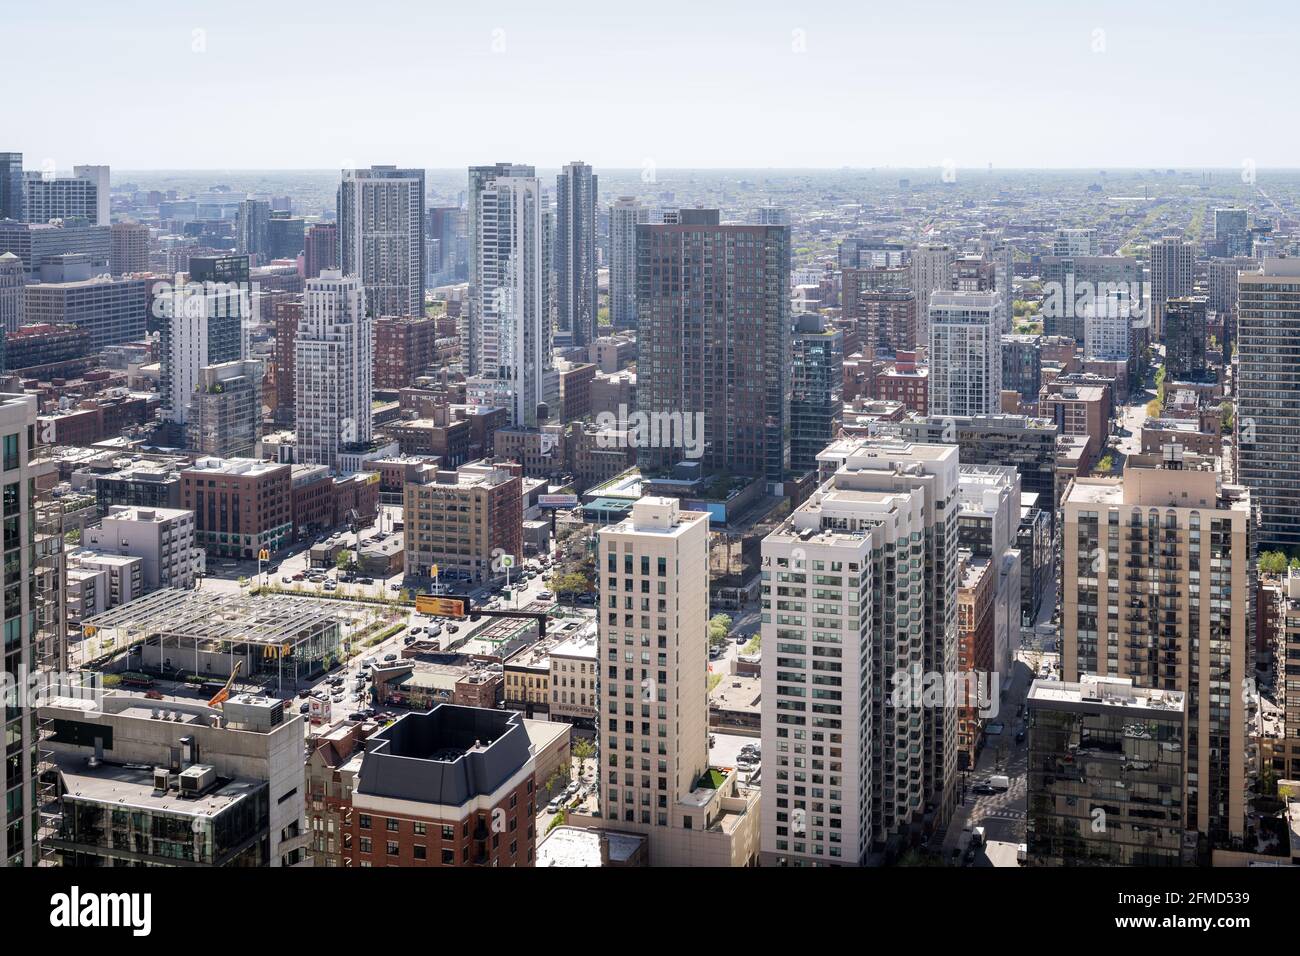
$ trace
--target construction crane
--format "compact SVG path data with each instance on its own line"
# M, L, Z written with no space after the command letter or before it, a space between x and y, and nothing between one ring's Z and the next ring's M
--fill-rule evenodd
M216 693L208 702L207 706L214 708L220 706L223 702L229 698L232 685L242 666L244 661L240 660L236 662L227 681L221 690Z

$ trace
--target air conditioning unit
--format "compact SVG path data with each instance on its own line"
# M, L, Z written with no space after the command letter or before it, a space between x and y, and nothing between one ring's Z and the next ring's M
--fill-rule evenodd
M195 798L200 796L217 783L217 776L215 768L210 765L195 764L187 768L180 773L179 780L181 796Z
M157 793L165 793L169 788L169 772L167 768L155 768L153 772L154 790Z

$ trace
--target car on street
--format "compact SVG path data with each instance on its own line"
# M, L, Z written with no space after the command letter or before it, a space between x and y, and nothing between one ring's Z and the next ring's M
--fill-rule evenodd
M563 796L557 796L548 803L546 808L547 812L554 814L560 809L563 804Z

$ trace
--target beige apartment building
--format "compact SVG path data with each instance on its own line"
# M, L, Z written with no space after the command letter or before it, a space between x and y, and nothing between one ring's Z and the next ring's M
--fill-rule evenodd
M1253 632L1250 492L1222 482L1213 460L1183 452L1180 446L1168 445L1159 456L1130 455L1122 478L1077 478L1064 496L1063 681L1076 682L1085 674L1129 678L1135 686L1184 692L1188 702L1188 732L1186 754L1188 825L1216 847L1231 847L1245 835L1246 725L1244 682L1254 674L1250 648Z
M590 724L597 716L597 698L599 681L598 666L598 640L594 627L564 640L552 647L549 654L549 683L551 697L549 711L551 719Z
M492 576L494 558L507 554L522 559L522 479L512 471L480 461L468 463L453 471L429 469L404 485L403 511L405 568L407 575L430 576L435 565L442 572L453 569L466 572L478 582Z
M676 499L645 496L633 504L630 517L599 532L598 571L602 588L599 630L601 759L599 769L599 817L571 814L569 824L647 835L652 866L733 866L754 863L758 852L758 791L739 786L736 770L709 766L707 717L708 513L683 511Z

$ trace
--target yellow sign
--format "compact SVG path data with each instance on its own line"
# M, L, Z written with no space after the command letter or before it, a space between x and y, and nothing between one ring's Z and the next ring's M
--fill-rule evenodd
M417 595L415 605L417 613L433 616L448 617L465 617L465 600L427 595Z
M259 560L265 561L269 559L269 551L266 549L261 549L259 553Z

